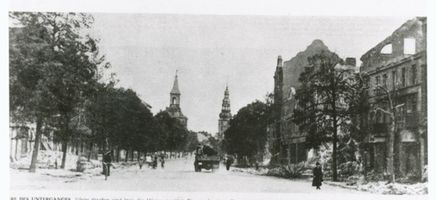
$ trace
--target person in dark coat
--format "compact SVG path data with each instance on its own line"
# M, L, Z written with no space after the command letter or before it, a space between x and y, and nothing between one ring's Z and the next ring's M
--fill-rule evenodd
M103 156L103 171L105 167L106 169L107 167L107 176L110 176L110 167L112 164L111 165L112 160L111 151L107 151Z
M231 168L230 167L234 161L232 156L227 156L226 161L226 169L227 171Z
M318 163L317 161L316 166L313 170L313 177L312 186L316 187L316 189L321 189L320 187L322 184L323 178L323 174L321 166L319 162Z
M153 160L152 168L155 169L156 169L158 161L158 156L156 155L154 155Z
M165 160L163 153L161 156L160 154L160 158L161 168L164 168Z

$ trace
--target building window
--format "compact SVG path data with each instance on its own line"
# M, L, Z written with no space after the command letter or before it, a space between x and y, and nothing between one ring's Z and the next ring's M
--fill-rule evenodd
M380 84L380 76L376 76L375 79L376 77L375 82L376 80L376 86L379 86Z
M396 79L397 75L396 70L392 71L392 89L394 89L396 85L396 81L397 77Z
M387 83L388 75L387 74L383 74L383 87L387 88L385 87L387 87Z
M417 110L417 100L416 95L412 95L411 100L411 109L412 113L415 113Z
M388 44L386 45L381 49L380 53L383 54L392 54L392 44Z
M404 54L414 54L416 53L416 49L415 38L404 38Z
M411 74L410 79L411 77L410 83L412 84L416 84L417 82L417 69L416 65L412 65L411 70Z
M378 95L379 89L378 87L380 86L380 76L376 76L375 79L375 84L373 88L373 91L374 95Z
M401 83L404 88L406 85L406 72L405 68L402 68L401 71Z

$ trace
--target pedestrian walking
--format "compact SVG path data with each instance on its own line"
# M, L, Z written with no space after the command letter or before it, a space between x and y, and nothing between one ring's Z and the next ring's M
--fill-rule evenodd
M153 160L152 168L155 169L156 169L157 165L158 159L157 155L154 155Z
M234 161L232 156L227 156L226 161L226 170L229 171L230 167L233 162Z
M105 181L109 175L110 177L110 168L112 164L111 161L112 163L112 158L111 151L107 151L103 156L102 163L103 161L103 173L105 176Z
M161 155L160 158L161 168L164 168L165 160L164 155Z
M143 163L144 165L144 161L143 157L140 157L138 160L138 164L140 169L142 169Z
M320 187L322 184L323 178L323 174L321 166L319 162L316 162L316 165L314 169L313 170L313 177L312 186L316 187L317 191L319 188L319 190L321 189Z

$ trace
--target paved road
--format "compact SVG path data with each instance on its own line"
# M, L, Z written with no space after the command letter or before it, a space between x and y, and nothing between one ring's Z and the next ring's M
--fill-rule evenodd
M21 183L14 183L14 176L11 175L12 189L41 189L96 190L118 190L141 191L171 191L175 192L179 191L188 192L281 192L304 193L360 193L357 191L324 185L321 191L315 189L311 186L311 182L307 180L290 180L273 177L259 176L238 172L226 171L222 165L219 170L214 172L204 171L199 173L193 171L193 161L190 159L178 159L176 160L168 160L164 169L159 168L154 170L146 167L141 170L136 166L113 170L112 174L106 182L103 176L95 176L84 180L80 179L56 177L44 178L44 174L27 176L25 180L21 177ZM21 176L25 175L21 172ZM28 185L22 185L23 183Z

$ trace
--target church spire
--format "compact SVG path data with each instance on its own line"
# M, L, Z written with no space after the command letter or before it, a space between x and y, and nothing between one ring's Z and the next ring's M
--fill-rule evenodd
M172 118L176 118L184 127L185 128L187 128L187 124L188 118L185 116L183 114L181 110L180 103L180 98L181 94L179 90L177 70L176 71L175 77L174 81L173 86L170 93L170 104L167 108L166 110Z
M222 101L222 107L220 115L219 113L218 128L218 137L219 139L223 139L223 136L224 132L229 126L230 119L232 118L230 106L230 102L228 85L226 83L226 88L224 93L224 97Z
M180 92L178 84L178 76L177 74L178 70L176 70L175 78L172 89L170 93L173 94L180 94Z
M230 108L230 102L228 86L226 84L226 88L224 93L224 97L222 103L222 112L220 113L224 114L225 117L230 116L231 116L230 111L231 113Z

